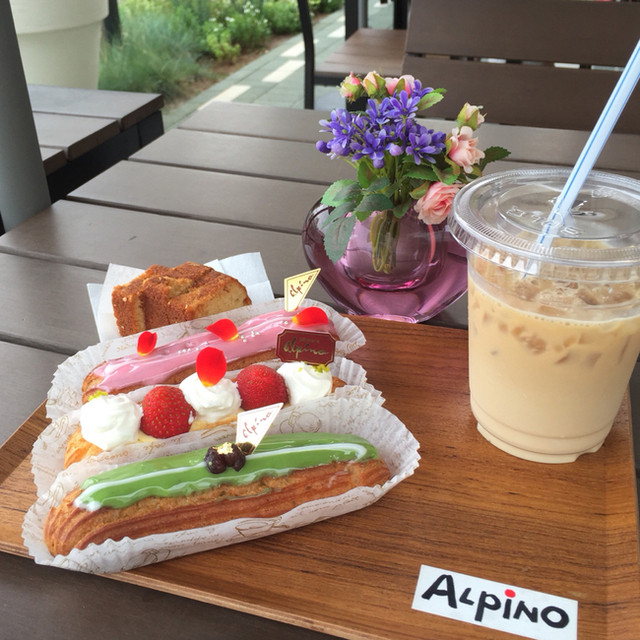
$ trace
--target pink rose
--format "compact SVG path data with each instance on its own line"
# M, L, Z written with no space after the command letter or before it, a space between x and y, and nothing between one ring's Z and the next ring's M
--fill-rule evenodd
M360 88L361 82L359 78L351 72L349 76L344 79L340 86L339 90L342 97L349 99L353 98Z
M485 156L484 152L476 148L478 140L473 137L473 130L467 126L453 129L449 139L450 146L448 154L449 158L458 165L462 167L466 173L470 173L473 169L473 165L480 161Z
M456 194L460 190L460 185L456 184L447 185L440 182L434 182L430 186L426 193L416 203L415 207L419 218L427 224L438 224L444 221L450 212L453 200Z
M400 90L404 89L410 97L415 83L415 79L412 75L406 74L399 78L391 77L385 78L385 83L386 89L389 95L393 95L395 91L398 84L402 81Z
M484 122L485 118L480 112L481 106L476 106L465 103L457 118L459 124L469 124L472 129L476 129Z
M363 79L363 84L366 92L369 97L376 97L379 91L385 87L385 82L384 78L374 71L370 71Z

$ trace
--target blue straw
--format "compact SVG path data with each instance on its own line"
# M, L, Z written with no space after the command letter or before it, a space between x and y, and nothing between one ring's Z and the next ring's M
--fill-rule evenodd
M640 40L639 40L610 97L583 149L570 175L554 205L538 239L540 244L548 248L554 238L549 232L553 224L559 220L564 224L574 202L587 177L594 165L609 137L618 119L637 83L640 76Z

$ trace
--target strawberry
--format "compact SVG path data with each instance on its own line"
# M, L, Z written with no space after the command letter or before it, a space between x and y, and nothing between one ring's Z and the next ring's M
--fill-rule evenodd
M287 402L288 394L284 378L276 371L267 365L259 364L254 364L248 366L239 373L236 380L237 387L241 397L243 409L249 410L281 402Z
M187 403L182 392L178 387L158 386L148 392L142 402L143 414L140 427L145 434L157 438L168 438L185 432L189 430L194 412L192 407Z

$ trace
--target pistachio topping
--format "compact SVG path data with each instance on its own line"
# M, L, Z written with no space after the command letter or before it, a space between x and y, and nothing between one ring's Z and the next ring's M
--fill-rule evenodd
M265 476L282 477L295 470L341 461L364 460L378 457L375 447L362 438L353 435L324 433L267 434L252 454L246 458L246 465L238 472L228 467L217 475L208 471L204 458L209 449L201 448L189 452L126 464L88 478L82 485L80 494L74 502L75 506L91 511L104 507L122 508L150 496L162 497L183 496L225 484L238 486L256 481ZM245 443L241 443L237 449L242 449Z

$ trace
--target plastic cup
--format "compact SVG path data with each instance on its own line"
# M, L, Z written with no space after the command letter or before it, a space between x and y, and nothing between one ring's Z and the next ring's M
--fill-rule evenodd
M580 454L598 451L612 427L640 351L640 181L601 172L591 172L565 222L552 228L553 240L548 247L540 242L540 233L570 171L553 168L511 171L480 178L460 190L454 202L449 230L468 254L469 372L471 407L481 434L499 448L518 457L540 462L561 463L574 461Z

